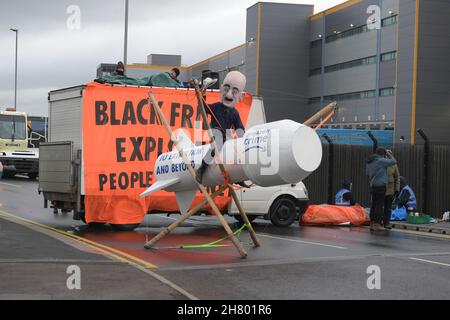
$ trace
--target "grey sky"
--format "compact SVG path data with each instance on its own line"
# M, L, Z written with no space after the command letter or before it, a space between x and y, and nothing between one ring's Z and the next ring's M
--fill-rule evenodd
M14 73L15 35L8 28L19 28L19 68L18 91L18 110L27 112L33 115L47 115L47 93L51 90L86 83L95 78L96 67L101 63L114 63L123 59L124 0L54 0L28 1L22 0L2 0L0 6L0 40L2 44L0 52L0 109L14 104ZM257 2L257 0L164 0L130 0L128 63L144 63L148 54L155 53L182 54L183 65L190 65L245 42L246 9ZM273 0L269 2L283 2L307 4L314 4L316 12L320 11L343 2L343 0ZM66 25L69 16L66 12L69 5L78 5L81 10L81 28L77 30L69 30Z

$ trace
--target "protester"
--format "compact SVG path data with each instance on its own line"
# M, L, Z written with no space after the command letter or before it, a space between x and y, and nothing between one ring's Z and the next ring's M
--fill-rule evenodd
M178 68L174 68L167 72L162 72L155 74L142 78L135 78L129 77L125 75L125 67L122 62L118 62L116 66L115 71L110 75L104 75L99 78L95 79L95 82L103 84L125 85L138 86L147 86L158 87L177 88L184 87L182 82L177 79L180 74L180 70Z
M228 73L221 87L221 101L210 105L207 109L207 113L212 115L210 124L215 134L221 134L223 139L216 139L216 142L223 143L231 137L230 129L234 129L240 138L244 135L245 131L244 125L242 123L239 112L235 107L242 98L246 84L246 77L238 71L233 71Z
M179 82L178 78L180 74L180 70L178 68L174 68L169 72L169 76L174 80L178 82Z
M121 61L119 61L116 66L114 73L114 75L123 76L125 75L125 67L123 62Z
M354 206L355 202L353 198L352 189L352 182L348 180L345 180L342 184L342 188L340 189L336 195L335 200L335 205L340 206Z
M243 97L246 84L246 77L238 71L233 71L228 73L223 82L221 88L221 101L210 105L206 108L206 112L211 115L211 121L210 125L212 129L218 148L220 149L227 139L227 138L233 138L229 130L234 129L239 138L243 136L245 132L245 128L240 117L239 111L235 108L237 104ZM203 173L207 166L204 161L197 172L197 180L201 183Z
M398 195L395 200L395 204L399 207L400 207L404 206L409 212L417 210L417 200L414 192L410 186L409 186L407 181L405 177L400 177L400 191Z
M388 180L385 198L384 201L384 212L383 216L382 223L385 229L393 229L390 225L390 220L392 212L392 205L395 197L399 194L400 188L400 175L399 170L397 165L388 166L387 170ZM387 153L391 153L391 151L387 149Z
M371 155L367 161L366 168L366 173L369 178L372 202L370 212L371 225L370 229L373 231L379 231L386 229L381 225L382 221L384 203L388 181L387 168L390 166L397 164L397 162L391 153L387 153L385 148L377 148L375 154Z
M147 85L155 87L165 87L178 88L183 87L183 85L178 79L179 74L180 76L180 70L177 68L173 68L168 72L164 72L153 75L148 78L148 83Z

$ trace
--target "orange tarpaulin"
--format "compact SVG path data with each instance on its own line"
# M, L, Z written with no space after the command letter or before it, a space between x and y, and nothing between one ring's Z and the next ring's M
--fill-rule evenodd
M194 90L181 90L162 88L115 87L92 82L87 85L83 97L83 152L86 222L106 222L114 224L139 224L149 210L168 212L178 211L174 194L163 191L158 192L144 199L140 199L139 195L154 181L153 171L155 162L159 154L173 150L169 135L159 122L153 109L148 102L148 92L151 91L154 95L173 130L180 128L191 135L193 142L208 140L205 131L196 130L203 134L194 135L195 121L201 119ZM248 93L237 107L245 126L252 103L252 96ZM207 103L220 101L220 92L207 92ZM220 210L229 204L229 198L225 196L216 198L216 202ZM204 199L199 193L194 201L193 206Z
M343 206L321 205L310 205L307 210L302 216L302 223L310 225L333 225L345 223L351 223L354 225L360 225L365 223L367 219L366 214L364 208L357 206Z

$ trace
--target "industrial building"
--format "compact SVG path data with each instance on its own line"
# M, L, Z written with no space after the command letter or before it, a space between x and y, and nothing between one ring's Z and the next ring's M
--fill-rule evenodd
M247 75L248 82L247 91L264 98L268 121L274 121L287 118L302 121L331 101L339 101L339 112L327 127L347 129L394 130L394 143L423 143L416 131L422 127L432 142L450 142L450 87L446 79L450 71L450 19L450 0L352 0L315 14L313 5L271 3L259 2L247 9L246 40L244 44L191 66L181 66L181 55L149 55L147 64L129 64L127 74L132 77L143 77L178 66L182 72L180 80L185 81L192 78L200 78L203 70L211 70L219 73L221 80L229 70L239 70ZM97 77L110 71L111 65L101 64L97 71Z

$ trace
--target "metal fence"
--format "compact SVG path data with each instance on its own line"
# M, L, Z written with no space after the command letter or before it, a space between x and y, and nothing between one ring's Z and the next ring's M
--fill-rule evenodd
M398 163L400 174L406 178L416 195L420 211L440 218L445 211L450 211L450 145L430 144L423 145L395 145L393 151ZM373 152L373 147L338 144L329 144L325 142L323 146L323 158L321 166L304 181L309 193L311 204L334 203L334 196L341 187L342 182L346 179L353 181L353 194L357 202L366 207L370 207L370 198L369 181L366 175L366 161Z

